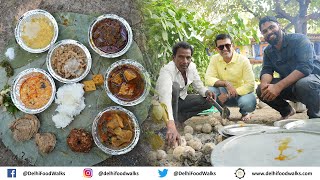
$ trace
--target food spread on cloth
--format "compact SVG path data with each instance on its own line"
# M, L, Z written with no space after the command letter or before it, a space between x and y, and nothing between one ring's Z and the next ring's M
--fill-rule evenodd
M111 64L97 61L93 64L96 68L91 70L91 65L88 60L88 53L90 57L90 51L86 52L83 48L79 49L75 44L68 44L56 43L56 46L51 46L48 54L46 57L47 68L50 74L46 72L43 61L43 54L31 55L30 61L20 60L21 66L16 69L23 72L16 75L16 77L13 81L11 94L16 106L24 113L35 114L41 122L41 128L34 122L31 129L26 126L12 126L12 132L9 138L9 144L4 144L10 148L16 146L17 147L13 152L20 158L22 153L26 153L25 157L32 163L44 165L80 165L84 162L95 163L107 158L110 154L98 148L90 149L94 146L91 133L86 130L91 127L90 118L92 118L103 108L105 108L112 103L108 97L99 86L106 84L107 79L103 74ZM113 144L118 150L127 152L133 149L137 142L140 134L138 121L132 113L123 117L119 116L123 122L123 128L114 128ZM38 88L38 86L32 86L27 84L35 84L40 83L40 88L51 89L46 93L51 95L48 102L44 101L36 102L46 104L39 110L25 107L25 100L31 101L29 94L33 88ZM123 80L127 82L133 82L137 79L143 80L139 72L131 69L124 72ZM122 52L121 48L125 48L129 44L127 25L120 21L115 24L121 25L126 34L124 39L119 39L123 44L112 44ZM18 43L22 48L26 47L25 43L21 36L24 23L35 17L42 17L41 15L37 15L24 21L20 21L16 33ZM61 81L53 75L56 74L68 80L78 79L84 84L79 84L69 81ZM85 85L85 81L92 81L95 86L97 91L93 92L88 92L90 87ZM28 136L20 135L21 129L28 129ZM68 158L61 158L53 159L52 155L61 154ZM56 82L59 88L56 93L56 85L51 76L61 82ZM135 59L136 49L132 48L133 55L128 55ZM131 125L131 130L127 128L126 120L130 121ZM63 28L61 32L65 32L65 27L59 23L59 28ZM39 83L32 80L38 75ZM45 78L48 82L41 82L41 76ZM124 88L119 95L127 93ZM63 14L59 18L69 18ZM74 119L76 119L71 126L67 127ZM34 90L41 95L47 94ZM56 104L50 105L55 98ZM27 59L26 52L21 52ZM11 142L15 136L17 141ZM22 145L19 141L27 141ZM89 153L75 153L73 152L91 152ZM92 73L87 77L87 71ZM41 96L35 95L35 98L41 98ZM93 160L82 159L88 157ZM80 155L79 159L73 157ZM5 115L6 124L8 119ZM57 35L55 28L54 35ZM47 45L50 45L55 42L51 42ZM32 110L26 111L23 108ZM28 99L23 97L28 95ZM34 127L38 127L35 132ZM63 34L62 39L66 37ZM18 116L24 116L19 113ZM24 140L22 136L27 137ZM39 57L39 59L33 58L34 57ZM86 104L85 102L84 95L86 98ZM147 85L142 84L143 87ZM33 53L35 52L26 50Z

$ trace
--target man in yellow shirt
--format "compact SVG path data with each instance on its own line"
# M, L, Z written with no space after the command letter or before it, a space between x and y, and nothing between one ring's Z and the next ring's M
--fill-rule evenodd
M256 99L254 93L254 76L250 62L246 57L239 54L235 52L232 42L232 38L227 34L220 34L216 36L215 42L216 50L220 53L213 56L207 69L205 77L205 84L209 86L209 90L214 92L218 98L217 99L218 103L222 106L238 106L242 115L241 120L245 121L250 120L251 116L250 113L254 111L256 106Z

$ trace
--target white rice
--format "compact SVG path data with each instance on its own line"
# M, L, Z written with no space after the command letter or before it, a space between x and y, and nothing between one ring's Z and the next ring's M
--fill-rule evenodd
M73 120L74 118L62 113L59 113L55 115L52 118L53 122L54 122L56 127L59 128L63 128L70 124Z
M59 113L52 117L53 122L54 122L56 127L59 128L63 128L70 124L74 118L74 116L78 116L85 107L85 104L83 94L84 96L83 84L77 83L73 83L75 84L68 84L64 85L58 89L56 98L55 103L59 105L58 106L56 110Z

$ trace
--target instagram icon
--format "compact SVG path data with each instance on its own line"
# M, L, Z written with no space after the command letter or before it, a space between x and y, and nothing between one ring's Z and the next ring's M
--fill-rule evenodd
M86 178L91 178L93 174L93 170L90 168L85 168L83 171L83 176Z

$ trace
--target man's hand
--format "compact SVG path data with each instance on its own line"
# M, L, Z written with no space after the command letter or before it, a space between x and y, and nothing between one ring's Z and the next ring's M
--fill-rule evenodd
M227 93L221 93L218 97L219 100L222 106L229 98L229 94Z
M175 126L175 125L174 121L170 120L169 122L168 120L167 126L167 130L166 137L168 144L169 147L174 147L176 143L177 144L180 145L180 135L177 130Z
M213 99L216 100L216 95L212 92L209 90L208 90L205 92L206 100L210 102L212 98Z
M227 85L225 86L228 92L229 97L236 97L238 95L235 88L231 85L232 84L228 82L224 83Z
M265 83L261 83L260 85L261 93L263 93L267 88L269 84Z
M260 86L261 88L262 93L261 95L262 99L268 101L272 101L281 93L282 89L276 84L267 84L264 86Z

